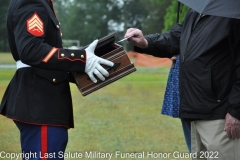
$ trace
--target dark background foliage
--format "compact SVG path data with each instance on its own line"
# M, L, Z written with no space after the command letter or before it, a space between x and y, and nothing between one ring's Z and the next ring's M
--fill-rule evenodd
M76 40L80 41L80 46L84 46L90 43L95 39L100 38L109 34L113 32L118 32L117 40L123 38L126 31L130 27L134 28L138 28L142 30L144 34L147 34L165 31L169 29L173 25L176 23L177 11L177 0L54 0L54 4L57 15L60 22L64 40ZM0 0L0 18L2 23L0 23L0 52L9 52L6 31L6 16L7 10L10 0ZM182 20L187 9L183 9L180 20ZM127 43L123 43L124 47L128 47ZM67 44L66 42L66 46L75 44Z

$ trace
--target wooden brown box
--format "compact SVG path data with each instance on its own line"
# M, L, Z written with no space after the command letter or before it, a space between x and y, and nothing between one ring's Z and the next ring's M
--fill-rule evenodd
M130 62L129 58L121 45L114 43L117 34L116 32L100 39L97 46L95 50L95 54L98 56L111 61L114 62L114 66L109 68L110 67L105 66L103 67L107 69L109 73L109 77L106 77L105 81L102 81L98 79L98 83L93 83L90 79L86 73L73 73L75 79L77 83L78 88L83 96L85 96L95 91L100 89L105 86L123 77L124 77L133 72L137 70L135 68L133 63Z

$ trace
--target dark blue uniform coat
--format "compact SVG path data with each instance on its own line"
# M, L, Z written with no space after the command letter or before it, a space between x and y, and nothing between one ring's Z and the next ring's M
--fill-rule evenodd
M60 24L53 9L52 2L45 0L12 0L9 7L7 15L7 30L9 43L12 54L15 61L21 60L22 62L31 66L31 67L20 68L16 72L5 92L0 108L0 113L10 118L23 122L34 124L47 124L67 127L69 128L74 127L73 116L72 102L69 84L70 78L71 80L70 72L84 72L85 68L86 57L85 50L75 50L63 49L60 27Z

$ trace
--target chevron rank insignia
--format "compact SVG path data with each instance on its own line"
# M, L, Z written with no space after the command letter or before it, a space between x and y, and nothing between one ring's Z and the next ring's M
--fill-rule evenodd
M31 34L35 36L42 36L44 33L44 24L43 22L36 12L32 15L32 17L27 20L27 31Z

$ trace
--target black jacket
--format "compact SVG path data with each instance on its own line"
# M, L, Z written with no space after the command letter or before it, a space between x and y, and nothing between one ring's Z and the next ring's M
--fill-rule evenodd
M72 102L69 84L71 77L69 72L77 71L80 72L84 72L86 59L85 50L71 50L63 48L60 28L60 24L54 12L53 7L51 2L47 0L12 0L10 3L7 15L7 30L9 43L12 54L15 61L21 60L22 62L31 66L32 67L21 68L17 70L5 92L0 108L0 113L12 119L28 123L37 124L44 124L64 126L69 128L74 127L73 118Z
M228 18L212 16L207 16L199 17L198 13L190 9L187 14L183 23L176 25L168 32L161 34L153 34L145 36L149 44L148 48L145 49L135 48L136 51L153 55L157 57L171 57L180 53L181 57L179 81L180 79L180 117L190 119L209 120L224 119L227 112L240 120L240 33L239 29L240 25L238 20Z

